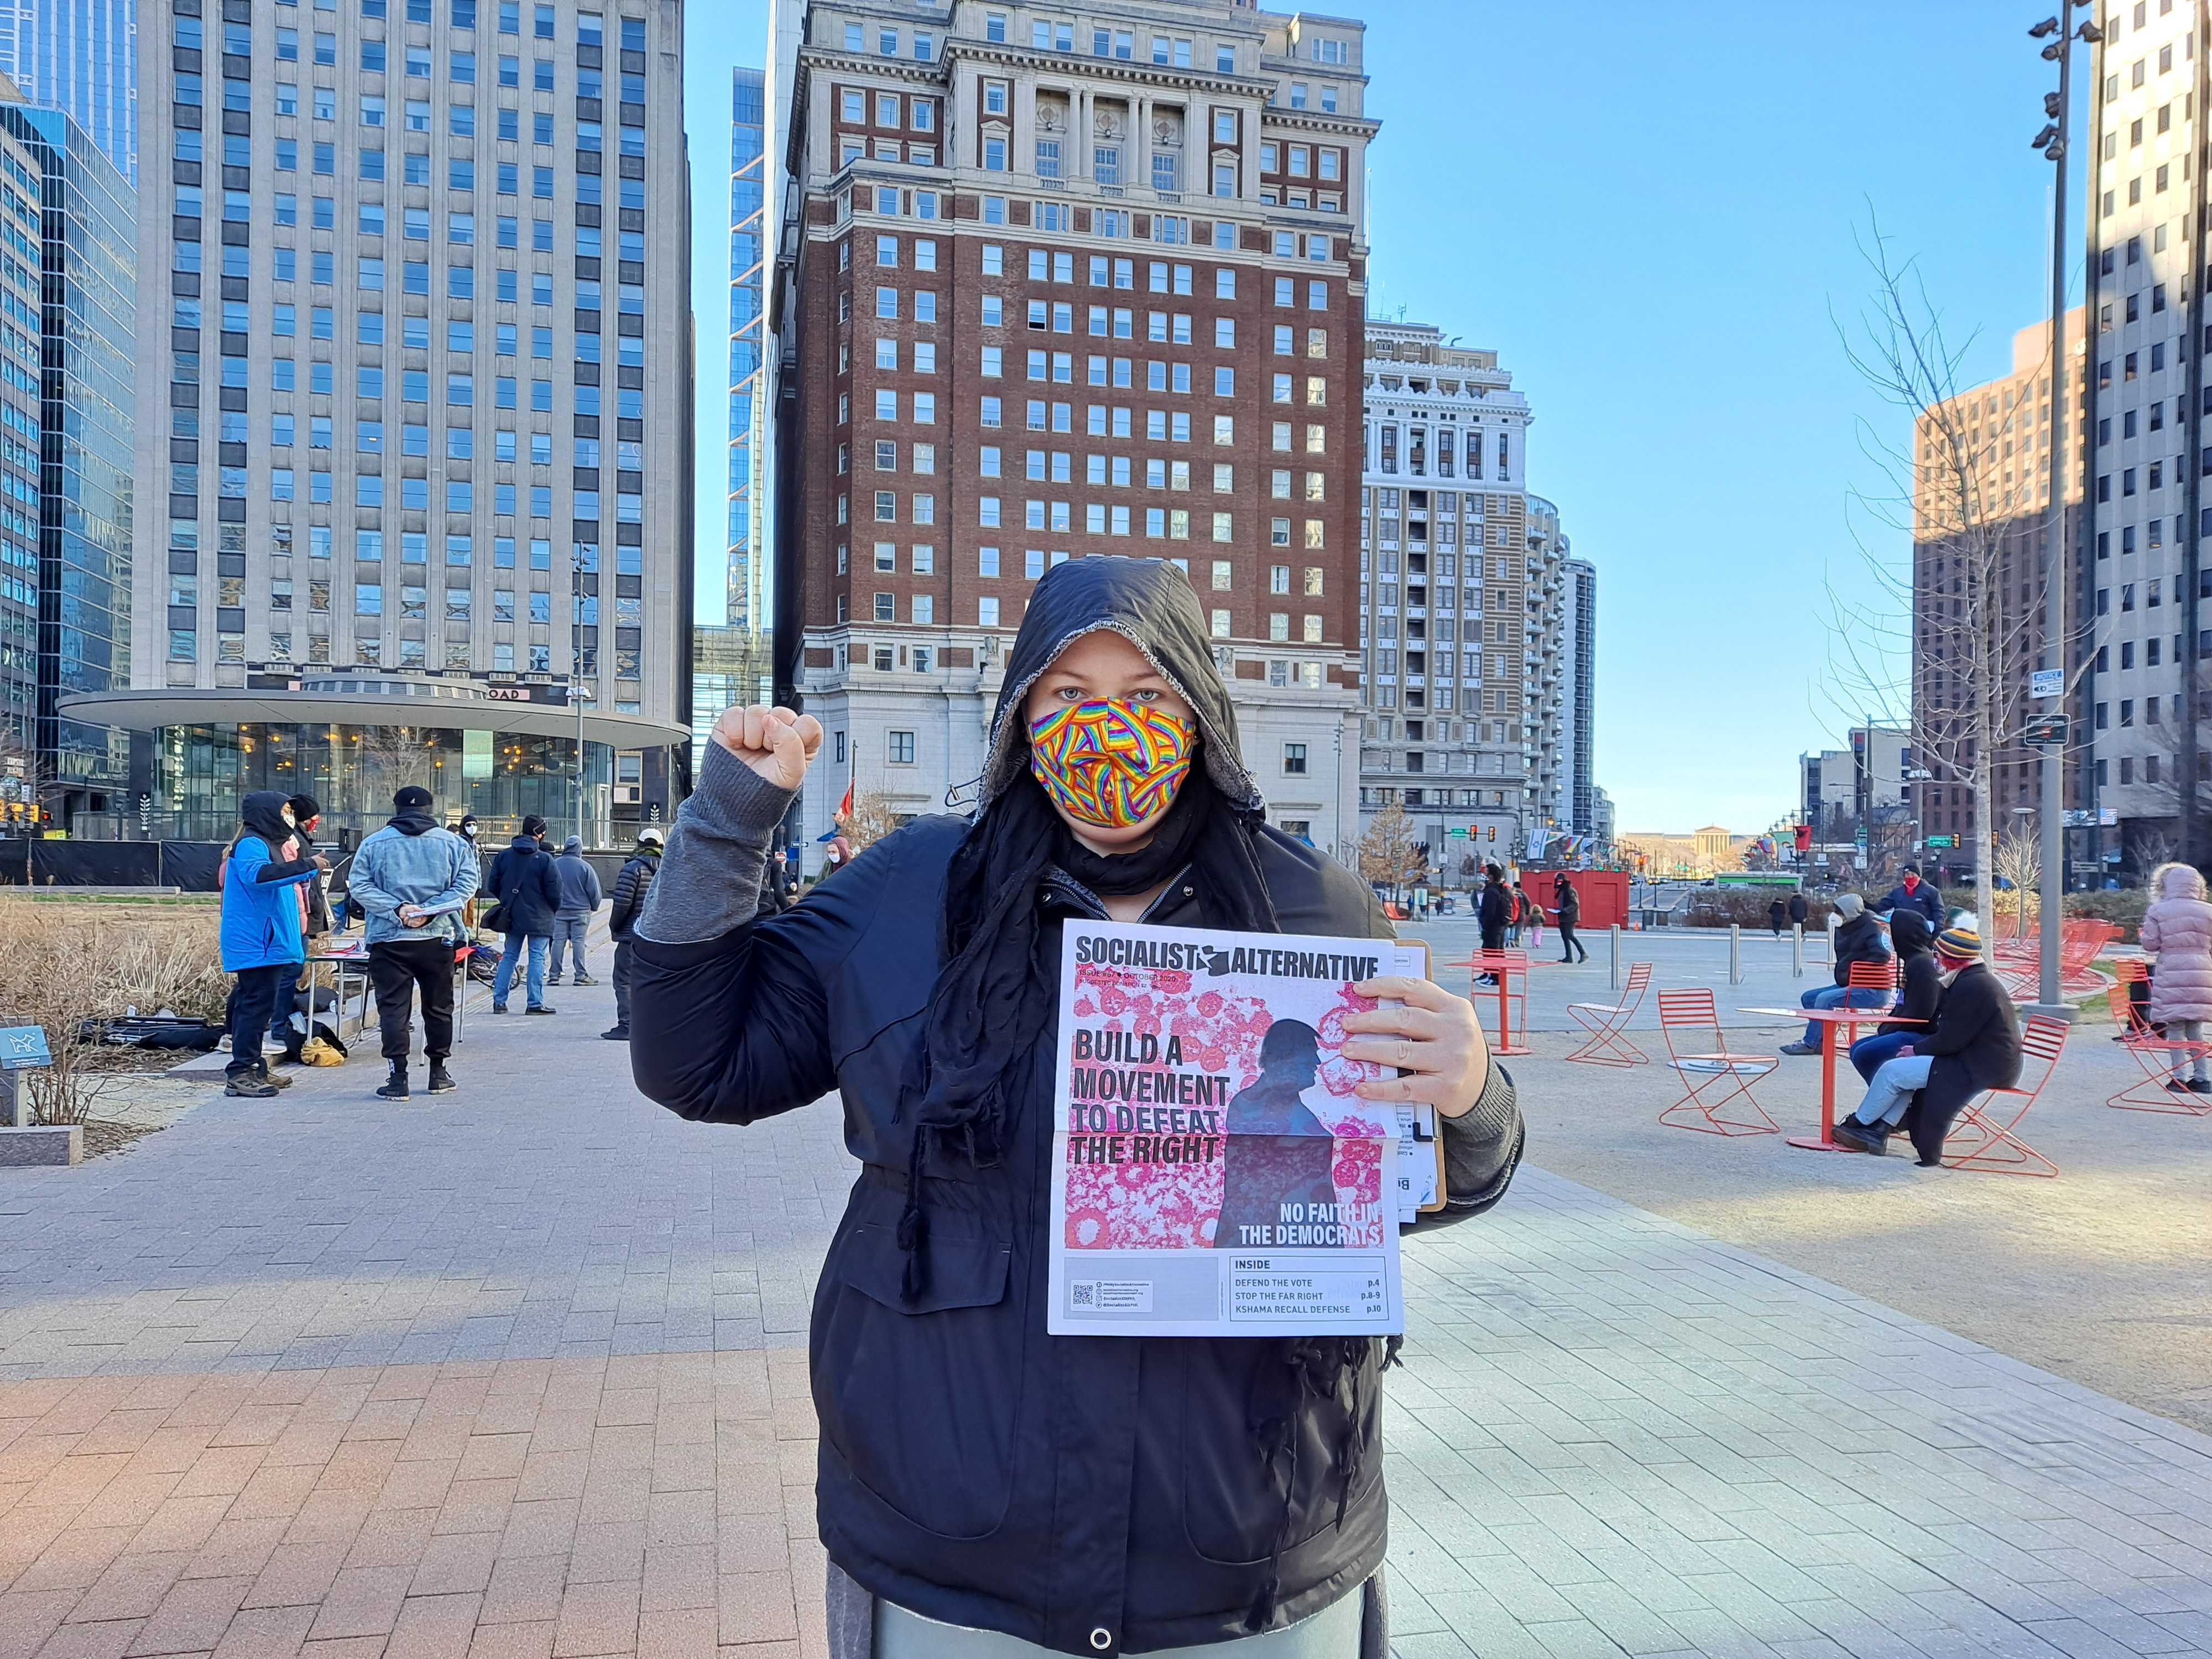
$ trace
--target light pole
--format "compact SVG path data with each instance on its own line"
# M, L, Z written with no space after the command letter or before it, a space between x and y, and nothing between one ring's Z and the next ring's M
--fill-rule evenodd
M586 705L594 700L593 694L579 682L572 680L570 695L576 709L575 765L575 833L581 838L586 838L585 818L586 781L584 719Z
M2070 122L2070 57L2075 40L2094 44L2104 37L2094 20L2074 24L2073 12L2089 0L2060 0L2059 13L2030 29L2031 39L2049 39L2040 55L2058 65L2058 88L2044 98L2048 123L2032 143L2054 167L2049 356L2051 379L2044 666L2059 671L2063 713L2072 669L2069 635L2066 484L2069 473L2067 369L2069 358L2063 331L2067 281L2067 161ZM2070 1018L2062 994L2060 949L2064 902L2063 883L2065 740L2041 746L2041 904L2039 1012Z

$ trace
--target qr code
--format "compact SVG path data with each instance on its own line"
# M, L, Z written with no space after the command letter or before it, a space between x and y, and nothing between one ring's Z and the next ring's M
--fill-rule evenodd
M1096 1308L1097 1304L1097 1281L1073 1281L1070 1286L1071 1306L1078 1308Z

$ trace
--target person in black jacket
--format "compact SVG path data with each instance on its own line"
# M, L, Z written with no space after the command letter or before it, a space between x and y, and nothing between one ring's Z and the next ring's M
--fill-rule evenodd
M1794 926L1802 927L1809 917L1809 905L1802 890L1791 894L1788 902L1788 915L1790 922Z
M923 817L897 829L782 915L759 918L760 865L821 740L816 720L757 706L720 717L638 928L632 1063L639 1089L688 1119L744 1124L839 1093L848 1146L863 1166L820 1274L810 1339L832 1659L860 1659L927 1620L942 1651L986 1630L1048 1653L1109 1655L1237 1641L1310 1619L1329 1658L1384 1651L1380 1582L1386 1519L1380 1443L1381 1339L1060 1337L1046 1334L1048 1201L1061 927L1073 916L1257 932L1389 937L1375 897L1343 866L1267 823L1196 595L1170 562L1108 556L1058 564L1036 584L1007 659L975 819ZM1386 977L1364 988L1407 1006L1349 1016L1346 1054L1411 1068L1359 1088L1370 1099L1433 1099L1440 1112L1448 1220L1478 1213L1503 1195L1523 1135L1510 1078L1488 1058L1469 1004L1425 981ZM1080 775L1053 740L1070 710L1183 732L1182 740L1096 756Z
M1786 902L1778 896L1770 902L1768 908L1768 918L1771 932L1778 939L1781 936L1787 921L1788 910Z
M1909 1130L1922 1168L1938 1165L1952 1122L1975 1097L1989 1090L2009 1087L2019 1079L2023 1053L2016 1012L2008 994L1980 956L1980 939L1974 918L1964 915L1936 937L1939 965L1948 977L1932 1030L1917 1036L1877 1071L1859 1108L1835 1126L1834 1139L1847 1148L1879 1154L1886 1151L1888 1131L1900 1122Z
M1834 909L1838 921L1832 936L1833 984L1802 993L1800 1005L1808 1010L1880 1006L1890 999L1887 987L1852 988L1849 986L1850 969L1854 963L1887 963L1891 955L1879 918L1867 909L1861 896L1846 892L1837 898ZM1794 1055L1818 1054L1821 1048L1820 1023L1809 1021L1802 1040L1781 1046L1780 1053Z
M1901 984L1898 998L1890 1012L1896 1018L1880 1025L1874 1033L1853 1043L1848 1057L1863 1079L1869 1082L1879 1067L1926 1029L1937 1011L1943 991L1942 972L1933 951L1933 931L1917 910L1900 909L1891 915L1891 938L1899 960Z
M1477 914L1481 949L1486 952L1503 950L1513 913L1511 891L1501 866L1492 864L1486 866L1486 880L1478 897ZM1478 987L1495 984L1494 975L1484 973L1474 981Z
M1554 877L1554 905L1563 949L1562 963L1587 962L1589 957L1576 934L1580 918L1580 899L1578 890L1566 872L1561 870Z
M524 818L522 830L494 860L486 888L502 911L504 945L495 977L493 1012L504 1014L518 964L527 952L526 1014L550 1015L556 1012L543 1001L547 958L562 895L555 860L543 842L547 820L534 814Z
M641 830L635 852L618 873L610 905L610 933L616 944L611 978L617 1012L615 1026L601 1033L603 1040L629 1041L631 990L635 969L634 929L650 893L663 852L663 832L656 826Z

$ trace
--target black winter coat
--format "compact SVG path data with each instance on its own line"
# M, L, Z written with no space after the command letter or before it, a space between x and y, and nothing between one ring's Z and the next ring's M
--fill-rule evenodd
M995 1161L933 1155L925 1165L927 1228L908 1241L927 1256L917 1296L907 1300L901 1231L916 1114L901 1109L940 966L945 884L963 823L922 817L877 842L783 915L758 915L759 864L791 799L712 744L635 933L631 1056L639 1088L686 1118L744 1123L838 1094L848 1147L863 1165L824 1261L813 1308L809 1355L818 1433L818 1531L830 1559L870 1592L930 1618L1087 1656L1219 1642L1304 1619L1360 1588L1382 1563L1388 1513L1382 1478L1379 1343L1363 1344L1334 1389L1321 1385L1302 1346L1277 1339L1049 1336L1044 1328L1056 1019L1049 1018L1017 1069ZM1103 625L1139 641L1188 701L1202 728L1206 775L1229 799L1257 802L1194 594L1165 562L1109 558L1059 566L1038 585L1006 669L984 799L1027 763L1021 696L1066 641ZM1348 871L1300 842L1265 829L1254 852L1282 932L1376 937L1390 932L1373 897ZM1449 1218L1477 1213L1501 1196L1520 1155L1522 1128L1509 1075L1496 1066L1473 1110L1443 1127ZM1044 921L1034 959L1057 965L1064 920L1105 915L1091 892L1048 864L1034 892ZM1144 920L1194 926L1205 913L1195 866L1170 879Z
M2022 1048L2016 1012L2009 995L1987 964L1977 962L1961 969L1944 992L1933 1030L1911 1040L1915 1054L1935 1056L1929 1080L1905 1121L1923 1163L1939 1162L1946 1137L1960 1112L1979 1093L2015 1085L2021 1071Z
M1899 994L1890 1012L1906 1024L1886 1022L1877 1028L1877 1036L1906 1032L1918 1036L1929 1030L1927 1023L1936 1015L1944 994L1940 967L1932 952L1923 949L1905 957Z
M829 1555L866 1588L923 1615L1083 1654L1213 1642L1243 1635L1289 1499L1294 1541L1281 1560L1277 1625L1316 1613L1374 1573L1385 1551L1378 1376L1372 1358L1358 1370L1349 1403L1304 1395L1274 1340L1048 1336L1044 1332L1054 1032L1048 1024L1000 1164L979 1170L956 1159L931 1164L927 1291L917 1304L902 1303L899 1224L912 1128L896 1115L911 1046L920 1039L938 963L943 882L963 824L934 817L905 825L789 909L707 942L674 945L636 936L631 1054L639 1089L687 1118L744 1124L839 1093L848 1146L864 1165L830 1249L814 1304L810 1353L819 1426L818 1524ZM1373 897L1346 869L1302 843L1266 830L1261 866L1284 932L1389 937ZM1510 1178L1522 1138L1515 1118L1504 1164L1446 1152L1455 1219L1488 1207ZM1038 899L1055 919L1104 915L1096 898L1057 872ZM1295 1455L1269 1462L1249 1432L1255 1422L1288 1416L1299 1425ZM1195 924L1194 889L1173 883L1146 921ZM1334 1469L1348 1432L1366 1447L1347 1488ZM735 761L711 749L693 809ZM1056 925L1040 946L1042 961L1060 960Z
M642 912L659 866L660 854L640 852L627 861L618 873L610 902L610 935L617 941L631 939L637 917Z
M537 838L517 835L508 848L495 857L486 887L497 904L506 907L506 935L550 937L554 932L554 918L560 907L560 884L554 858Z
M1788 908L1789 918L1792 923L1802 925L1809 918L1809 907L1808 902L1801 892L1792 895L1789 901Z
M1555 909L1559 924L1564 927L1578 925L1581 907L1578 890L1571 883L1555 887Z
M1887 962L1890 953L1879 921L1872 914L1863 910L1857 917L1842 923L1835 932L1833 942L1834 957L1833 980L1838 987L1848 984L1850 966L1856 962Z
M1510 890L1500 883L1492 882L1486 884L1479 897L1478 919L1480 927L1486 932L1495 929L1501 932L1511 924L1514 906Z

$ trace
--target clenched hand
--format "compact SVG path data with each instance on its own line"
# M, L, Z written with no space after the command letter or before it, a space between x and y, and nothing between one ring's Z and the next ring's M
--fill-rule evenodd
M823 729L812 714L799 714L787 708L754 705L728 708L718 720L711 733L712 739L742 761L766 781L780 788L796 792L821 746Z

